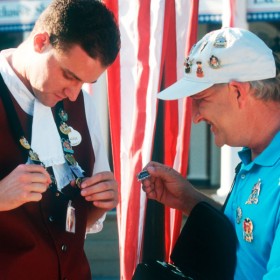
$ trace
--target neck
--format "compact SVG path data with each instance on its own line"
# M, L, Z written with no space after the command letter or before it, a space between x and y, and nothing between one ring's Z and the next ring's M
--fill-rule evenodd
M16 48L14 52L5 55L8 62L11 67L15 73L23 83L28 89L31 93L32 92L32 88L29 82L28 76L27 73L27 68L26 68L30 63L31 62L26 60L28 60L28 53L26 47L27 42L23 42L20 46Z
M274 137L280 130L280 124L279 120L276 116L280 116L280 104L276 102L264 102L264 108L260 108L256 114L258 115L252 126L253 131L251 139L251 143L250 147L252 152L252 160L260 154L270 143Z

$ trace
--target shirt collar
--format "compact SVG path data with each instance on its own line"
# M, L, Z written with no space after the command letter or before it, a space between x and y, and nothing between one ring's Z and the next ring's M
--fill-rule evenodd
M24 111L25 112L30 115L33 115L33 110L35 97L34 96L26 87L16 74L15 74L13 70L6 59L4 54L11 54L16 49L8 49L0 52L0 72L3 78L3 79L9 90L20 106Z
M279 160L280 156L280 151L279 147L280 139L280 131L278 131L268 146L264 149L262 153L260 154L251 162L251 149L247 148L244 148L238 153L240 158L244 164L245 165L250 165L257 164L263 166L272 166Z

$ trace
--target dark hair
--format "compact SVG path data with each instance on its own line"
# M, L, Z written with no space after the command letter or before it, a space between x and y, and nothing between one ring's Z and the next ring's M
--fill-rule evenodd
M67 51L74 45L78 45L91 57L99 60L102 65L106 67L113 63L120 49L120 33L113 14L104 4L97 0L53 0L50 4L40 16L37 21L34 28L33 32L42 31L47 31L49 34L51 43L57 50Z

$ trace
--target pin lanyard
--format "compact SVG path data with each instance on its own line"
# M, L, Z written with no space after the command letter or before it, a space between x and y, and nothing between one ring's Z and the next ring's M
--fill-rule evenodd
M52 182L49 187L57 192L57 186L55 178L53 174L52 167L45 167L44 163L40 161L39 156L32 149L25 136L24 137L24 132L17 114L12 101L9 91L1 75L0 76L0 80L1 96L8 119L12 133L15 138L19 140L17 142L25 156L29 158L34 164L40 165L44 167L50 175ZM83 175L80 168L76 167L79 166L74 157L74 152L71 145L68 135L67 131L67 127L69 128L66 123L68 119L68 115L64 110L62 100L56 104L55 109L55 118L57 127L60 125L59 133L62 140L63 150L66 161L72 172L75 178L76 187L80 188L80 185L82 181ZM66 128L65 132L63 133L62 127Z

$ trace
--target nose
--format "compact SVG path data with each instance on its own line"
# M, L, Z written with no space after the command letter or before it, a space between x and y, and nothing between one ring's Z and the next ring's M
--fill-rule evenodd
M77 84L70 86L66 88L64 88L64 93L67 98L71 101L75 101L77 98L80 92L82 87L82 83L77 83Z

